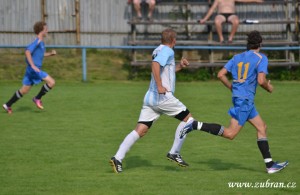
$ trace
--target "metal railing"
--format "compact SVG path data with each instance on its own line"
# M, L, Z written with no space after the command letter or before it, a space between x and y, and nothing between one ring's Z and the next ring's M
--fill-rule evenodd
M158 46L91 46L69 45L48 45L45 47L50 48L71 49L81 49L82 51L82 79L83 81L87 81L87 66L86 57L87 49L102 49L113 50L111 49L128 50L137 49L152 50L156 48ZM244 50L247 48L244 46L206 46L202 45L204 46L175 46L175 51L176 49L183 50ZM280 47L262 47L262 50L277 51L290 50L299 50L300 52L300 46L284 46ZM0 45L0 48L5 48L9 49L18 48L26 48L26 46L24 45Z

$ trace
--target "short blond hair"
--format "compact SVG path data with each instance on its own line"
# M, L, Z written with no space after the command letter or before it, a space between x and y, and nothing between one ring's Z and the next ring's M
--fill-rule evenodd
M174 39L176 39L177 34L175 30L168 28L170 29L164 29L166 30L162 31L161 40L162 44L170 44L172 43Z

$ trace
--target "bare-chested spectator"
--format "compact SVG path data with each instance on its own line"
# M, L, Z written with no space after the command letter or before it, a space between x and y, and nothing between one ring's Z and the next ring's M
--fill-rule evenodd
M250 2L254 2L261 3L264 1L262 0L215 0L213 4L209 10L208 11L206 15L203 19L199 20L199 22L203 24L204 23L208 20L215 10L217 8L218 12L214 20L214 21L216 28L217 33L219 37L219 41L224 44L224 38L222 32L222 25L224 22L228 22L232 23L232 28L230 34L228 38L228 43L232 43L233 38L238 28L239 23L239 19L235 12L235 3L238 2L243 2L245 3Z

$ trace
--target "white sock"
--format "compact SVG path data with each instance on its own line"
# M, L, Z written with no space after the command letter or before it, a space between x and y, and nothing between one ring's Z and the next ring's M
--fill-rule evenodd
M186 123L187 122L181 121L183 122L180 122L176 130L175 135L175 136L172 148L171 149L169 152L169 153L174 154L179 154L185 139L186 139L186 135L181 139L180 140L179 134L181 129L183 129L183 128Z
M128 134L120 145L118 150L114 157L121 162L124 158L126 154L130 149L131 147L140 137L136 131L134 129L132 132Z

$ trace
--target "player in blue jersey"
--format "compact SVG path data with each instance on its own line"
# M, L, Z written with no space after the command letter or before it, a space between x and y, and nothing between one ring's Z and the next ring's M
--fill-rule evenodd
M33 27L34 32L37 36L33 42L26 47L25 52L26 59L25 60L27 65L25 74L23 80L23 86L18 90L14 93L10 100L3 105L4 110L9 114L12 114L12 108L10 107L24 95L28 93L33 85L38 84L42 81L46 82L42 87L39 93L32 100L39 109L44 109L41 99L47 92L53 88L55 84L55 80L49 75L45 72L41 70L44 57L56 55L55 49L50 52L46 52L45 45L43 41L44 37L46 37L48 33L48 28L45 22L40 21L35 23Z
M228 112L231 117L229 128L216 124L210 124L199 122L193 119L189 119L186 125L180 132L180 137L182 137L193 130L201 130L215 135L219 135L232 140L240 131L247 121L257 129L257 141L258 147L264 159L266 167L268 173L274 173L279 171L288 165L287 161L282 163L274 162L272 159L269 148L266 131L267 127L265 123L262 119L257 110L254 103L254 96L255 98L257 84L270 93L273 91L273 87L270 82L266 78L268 63L267 57L263 54L259 53L262 41L262 37L258 31L253 31L248 34L247 45L247 51L236 55L230 60L227 63L218 73L218 77L227 88L232 91L232 98L233 106ZM227 77L227 73L231 73L233 81L230 83Z
M119 147L118 151L110 161L114 172L118 173L122 172L122 161L133 144L147 133L154 121L158 119L163 114L173 117L181 121L178 126L175 133L175 137L172 148L167 154L167 159L175 162L180 166L185 167L189 165L181 158L180 150L184 141L185 136L180 140L179 133L180 131L186 124L187 119L191 117L191 114L184 104L179 101L174 95L176 77L175 73L185 67L189 64L186 59L182 58L180 64L175 65L174 53L173 48L176 42L176 32L171 29L167 29L162 32L161 44L153 51L152 58L152 74L149 88L145 95L142 109L141 110L137 125L135 129L127 135Z

